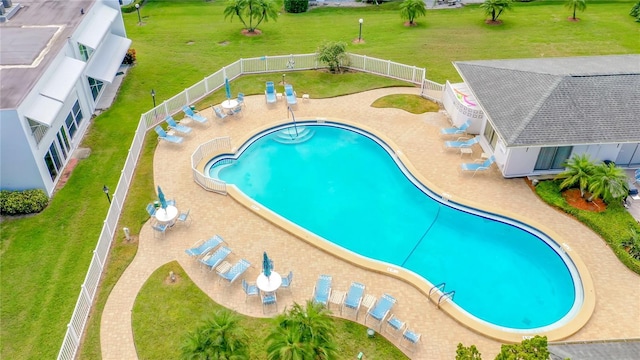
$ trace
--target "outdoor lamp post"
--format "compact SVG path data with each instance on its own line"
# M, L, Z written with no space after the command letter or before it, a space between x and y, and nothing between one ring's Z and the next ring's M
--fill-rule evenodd
M153 106L155 109L156 105L155 96L156 94L154 90L155 89L151 89L151 94L150 92L153 102Z
M285 78L286 74L282 74L282 81L283 87L285 84Z
M362 40L362 30L363 20L361 17L359 20L359 33L358 42L360 43Z
M137 13L139 21L139 24L141 24L140 7L141 6L137 3L136 2L135 6Z
M109 203L111 203L111 199L109 193L109 189L105 184L103 187L103 191L105 194L107 198Z

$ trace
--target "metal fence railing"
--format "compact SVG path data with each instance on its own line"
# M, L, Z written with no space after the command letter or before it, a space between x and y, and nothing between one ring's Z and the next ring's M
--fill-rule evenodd
M223 87L225 78L231 80L241 75L268 72L281 72L314 69L325 67L317 62L317 54L292 54L279 56L267 56L239 60L221 69L143 114L138 125L100 235L87 273L58 355L58 359L70 360L75 358L80 345L81 340L110 248L116 232L120 216L143 145L147 131L162 122L166 116L180 112L183 106L189 106L211 93ZM421 86L421 96L442 103L443 85L425 79L426 69L355 54L348 54L349 62L348 68L405 81ZM231 150L230 139L221 138L202 145L192 157L193 180L206 189L221 193L226 193L226 184L208 177L198 171L195 167L204 157Z

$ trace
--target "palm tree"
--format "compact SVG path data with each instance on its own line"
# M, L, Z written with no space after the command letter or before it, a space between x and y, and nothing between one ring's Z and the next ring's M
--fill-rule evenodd
M570 188L578 184L581 193L581 197L585 197L585 191L593 174L595 166L590 158L587 154L575 155L565 162L566 170L556 176L556 179L564 179L560 185L560 189Z
M409 21L410 26L413 26L415 18L421 16L425 16L427 11L426 6L424 0L404 0L400 6L400 12L401 18Z
M268 360L285 359L301 359L328 360L337 358L337 348L334 340L335 328L334 322L329 316L328 310L320 304L308 301L305 307L295 303L289 311L276 317L275 321L276 325L274 330L267 338Z
M239 317L228 310L220 310L215 313L199 327L195 331L188 333L182 347L182 359L231 360L249 360L248 338L245 332L239 325Z
M263 21L267 22L270 18L277 22L278 12L278 8L274 1L270 0L230 0L224 11L225 18L237 16L250 33L255 33L257 26ZM247 24L246 19L250 22ZM256 21L255 26L252 24Z
M486 15L491 16L491 21L496 23L498 18L504 10L512 10L512 0L485 0L480 6L480 8L484 9Z
M640 232L636 231L637 230L633 228L629 228L629 236L630 236L627 240L623 240L621 243L622 246L627 248L630 255L637 260L640 260Z
M565 5L566 8L573 9L573 14L572 19L576 21L576 10L584 11L586 8L586 0L566 0Z
M628 195L628 183L626 173L621 168L616 167L614 163L601 163L601 165L595 166L592 178L590 179L588 189L592 194L590 199L602 197L605 202L610 203L621 200Z
M337 42L324 42L317 50L317 57L319 61L328 65L331 72L341 72L341 65L346 65L349 59L346 53L347 43L339 41Z

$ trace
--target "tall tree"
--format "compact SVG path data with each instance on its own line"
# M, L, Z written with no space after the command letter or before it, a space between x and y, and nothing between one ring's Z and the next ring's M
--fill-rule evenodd
M269 18L277 22L278 12L278 8L273 0L229 0L227 7L224 10L225 19L229 17L233 19L234 15L238 17L245 27L250 33L254 33L259 25L263 21L268 22Z
M491 16L491 22L497 22L500 15L506 10L512 10L512 0L485 0L479 7L485 10L485 15Z
M334 340L335 330L334 322L329 316L328 310L320 304L308 301L305 307L295 303L289 311L278 316L275 320L275 327L272 333L267 337L268 360L295 359L330 360L337 358L337 348Z
M427 11L426 6L424 0L404 0L400 6L400 12L401 18L409 21L409 25L411 26L415 25L414 21L416 17L425 16Z
M187 334L182 347L182 359L189 360L195 359L206 360L249 360L248 338L243 328L239 327L239 318L235 314L228 310L220 310L215 313L199 327L194 331Z
M590 180L588 189L592 194L591 199L601 197L605 202L610 203L621 200L628 195L628 180L625 171L618 167L613 163L602 163L594 168L593 174Z
M586 9L586 0L566 0L565 4L565 8L566 7L573 10L573 14L572 19L576 21L576 10L583 11Z
M589 182L594 171L595 165L587 154L576 154L566 161L564 165L566 170L557 175L555 179L564 179L560 185L561 189L572 187L578 184L582 197L584 198Z

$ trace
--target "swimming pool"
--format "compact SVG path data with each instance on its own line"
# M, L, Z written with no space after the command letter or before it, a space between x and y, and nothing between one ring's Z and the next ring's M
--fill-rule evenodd
M207 170L211 176L235 185L249 197L292 222L340 246L363 256L407 269L433 284L446 283L446 290L456 290L454 302L471 316L497 327L518 330L546 329L555 327L571 318L581 305L582 290L579 278L572 263L555 242L536 230L518 222L442 200L413 178L385 144L370 134L347 126L307 123L298 127L301 136L295 138L291 129L284 130L275 128L257 135L240 149L238 161L214 159Z

